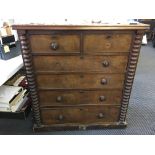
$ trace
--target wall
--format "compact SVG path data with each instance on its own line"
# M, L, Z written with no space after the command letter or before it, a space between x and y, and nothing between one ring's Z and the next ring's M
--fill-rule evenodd
M113 21L118 19L122 21L125 19L129 19L133 18L133 15L135 19L142 18L144 19L146 17L142 17L143 13L147 14L149 12L143 12L146 4L142 5L142 2L138 1L139 2L132 0L128 1L120 0L106 0L108 1L102 0L6 0L8 1L2 0L4 1L0 1L0 19L15 19L15 21L23 23L32 22L56 22L60 22L64 20L66 17L69 21L73 21L77 22L82 19L86 19L89 20L94 19L99 20L97 19L108 20ZM152 6L152 10L154 9L154 5L150 5L149 7L150 11ZM137 18L134 14L138 14Z

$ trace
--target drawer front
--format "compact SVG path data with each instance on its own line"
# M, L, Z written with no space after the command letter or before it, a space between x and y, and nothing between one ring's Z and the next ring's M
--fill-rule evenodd
M31 49L33 53L42 52L48 52L57 54L62 53L80 53L80 36L76 34L74 35L64 34L66 35L62 34L63 35L31 35L30 38Z
M100 71L106 73L124 73L126 70L127 63L128 57L126 56L88 56L81 58L79 57L81 56L34 56L33 59L33 63L36 71L75 71L73 72L82 71Z
M99 33L101 34L86 34L84 37L84 52L87 53L95 53L112 52L129 52L132 40L132 35L131 33L127 34L103 34Z
M74 123L74 124L79 123L77 124L84 123L82 124L89 123L97 123L102 122L100 123L107 122L117 122L119 118L120 108L121 107L105 106L90 106L84 107L80 106L82 107L70 107L50 109L46 108L47 109L41 109L41 114L42 122L44 125L55 124Z
M93 104L97 104L101 105L108 104L116 104L120 105L121 103L121 101L122 91L113 90L109 91L87 91L82 90L78 91L40 91L39 94L40 106L59 106L68 105Z
M43 88L62 89L82 89L97 88L101 88L99 89L106 88L122 88L124 81L124 74L104 74L106 75L100 74L60 74L50 75L38 74L40 75L36 75L36 78L38 85L39 88Z

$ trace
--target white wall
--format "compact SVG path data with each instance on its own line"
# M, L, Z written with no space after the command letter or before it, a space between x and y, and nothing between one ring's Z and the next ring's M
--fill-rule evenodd
M0 19L15 19L18 23L19 21L23 23L28 22L35 22L58 21L65 20L63 19L67 18L70 20L75 20L77 21L83 19L91 20L92 19L101 19L108 20L119 19L123 20L125 17L125 19L140 18L145 18L149 12L147 10L145 13L146 5L143 1L128 0L130 1L124 0L70 0L0 0ZM149 5L149 9L150 11L154 10L154 5ZM152 4L154 3L148 2L149 1L151 0L147 0L147 3ZM136 13L136 18L135 16ZM143 15L145 14L146 16Z

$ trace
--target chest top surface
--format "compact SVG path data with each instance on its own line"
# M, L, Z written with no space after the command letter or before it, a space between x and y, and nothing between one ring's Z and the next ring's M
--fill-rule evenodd
M114 25L110 24L98 24L82 25L55 25L39 24L19 24L18 26L18 24L11 26L14 28L12 29L23 30L39 30L37 29L42 30L135 30L133 29L138 30L142 30L147 29L145 30L149 29L149 25L140 23L136 24L112 24Z

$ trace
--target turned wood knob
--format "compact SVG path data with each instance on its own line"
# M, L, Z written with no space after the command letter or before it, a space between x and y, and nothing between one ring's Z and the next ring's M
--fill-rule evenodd
M57 42L52 42L51 45L51 49L56 50L57 50L59 46Z
M100 96L99 99L101 101L105 101L106 99L106 97L104 96Z
M99 113L98 116L99 119L104 118L104 114L103 113Z
M106 83L107 85L107 80L103 78L102 80L101 78L101 84L105 85Z
M108 42L106 43L105 44L106 49L109 49L111 47L111 43Z
M58 96L56 99L57 102L61 102L62 100L62 96Z
M106 60L105 59L102 63L102 64L104 67L108 67L109 66L109 62Z
M64 118L64 116L63 115L59 115L58 118L59 120L63 120Z
M113 37L110 35L108 35L107 34L106 39L109 39Z

